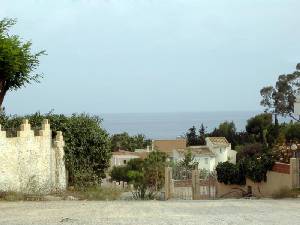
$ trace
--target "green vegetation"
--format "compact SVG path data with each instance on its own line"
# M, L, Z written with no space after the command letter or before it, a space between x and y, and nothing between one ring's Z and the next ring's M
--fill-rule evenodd
M109 134L101 128L101 119L96 116L91 116L87 114L74 114L70 116L60 115L49 113L44 115L39 113L28 115L23 117L19 116L11 116L7 115L3 112L0 113L0 122L7 131L9 136L15 135L20 126L22 119L26 118L30 121L33 130L40 130L43 119L49 119L54 136L56 135L56 131L62 131L64 136L65 144L65 158L66 168L68 172L69 184L71 186L92 186L101 182L101 178L105 177L105 171L109 166L111 156Z
M267 177L266 175L268 171L272 169L276 158L274 154L270 149L266 147L261 144L250 144L252 145L247 145L241 149L237 156L237 161L236 165L229 162L219 163L216 168L218 179L218 181L227 184L237 184L241 185L246 183L246 178L248 178L255 182L259 182L266 181Z
M83 189L77 189L72 191L68 191L62 194L63 199L67 199L69 197L67 196L72 196L77 199L80 200L99 201L106 200L110 201L119 199L122 193L122 190L120 189L108 187L91 186Z
M145 138L145 136L141 134L132 136L131 136L127 133L126 132L119 134L115 134L111 136L111 150L114 151L120 150L135 151L135 149L143 149L151 145L151 140Z
M114 167L110 174L113 180L119 181L123 180L133 184L134 188L133 194L135 199L154 199L163 186L164 182L164 169L166 165L166 154L158 151L153 151L155 152L151 152L145 160L137 159L130 160L126 166L120 167Z
M272 113L275 117L275 124L278 124L278 115L286 117L288 116L297 121L300 122L299 118L296 118L293 114L294 107L294 103L296 98L295 96L300 87L299 78L300 80L300 68L299 63L296 67L296 71L290 74L282 75L279 76L277 81L274 87L272 86L263 87L260 92L262 99L260 104L265 107L266 112Z
M32 43L28 41L23 43L21 38L16 35L10 35L8 32L11 27L16 24L16 20L12 19L2 19L0 22L0 106L1 108L4 98L8 91L15 90L21 88L27 84L33 82L38 82L41 75L37 74L32 75L31 73L36 70L39 65L39 60L40 56L44 55L46 51L42 51L35 53L31 53Z

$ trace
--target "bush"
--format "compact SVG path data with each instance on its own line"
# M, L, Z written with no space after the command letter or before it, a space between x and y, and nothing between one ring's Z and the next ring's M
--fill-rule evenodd
M145 160L140 159L136 159L130 160L126 166L118 167L114 167L111 173L112 180L121 181L126 181L134 185L135 190L133 193L135 199L154 199L156 195L161 189L164 183L164 169L166 165L166 154L161 152L153 151L155 152L151 152Z
M275 155L267 148L260 144L250 144L252 145L247 145L242 148L238 154L238 160L236 165L228 162L219 163L216 169L218 178L218 181L227 184L245 184L246 180L246 177L250 179L255 182L261 182L267 180L267 172L272 169L275 162Z
M126 166L114 166L110 173L111 179L114 181L120 182L121 181L127 182L129 181L128 172L128 167Z
M219 182L226 184L231 184L244 185L246 182L245 175L241 166L240 165L236 165L229 162L222 162L224 163L219 163L216 168L217 174L217 178Z

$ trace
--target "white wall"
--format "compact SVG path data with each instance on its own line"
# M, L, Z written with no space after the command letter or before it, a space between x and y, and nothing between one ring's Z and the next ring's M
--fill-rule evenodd
M130 155L113 155L111 159L111 166L119 166L126 165L128 162L129 161L132 159L139 158L138 156ZM126 163L124 161L125 159Z
M34 133L31 129L28 120L24 120L21 126L21 131L18 132L17 137L7 138L5 131L0 131L0 191L11 191L29 193L45 193L57 190L64 190L66 187L66 179L64 159L64 142L61 132L59 132L55 140L52 140L50 126L47 119L43 123L43 129L39 132L40 136L34 136Z

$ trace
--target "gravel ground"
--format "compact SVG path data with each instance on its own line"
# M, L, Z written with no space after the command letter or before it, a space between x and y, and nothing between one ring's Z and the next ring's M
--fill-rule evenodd
M257 225L261 224L300 225L300 200L217 200L215 201L127 201L100 202L74 201L24 202L0 202L0 224L7 225L51 225L58 224L62 225L75 224L94 225L98 224L131 225L139 225L143 224L150 225L170 225L209 224L216 225L231 224L246 225L250 224Z

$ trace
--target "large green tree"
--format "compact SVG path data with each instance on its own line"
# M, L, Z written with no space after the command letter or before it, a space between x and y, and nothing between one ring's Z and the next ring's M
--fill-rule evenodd
M135 149L143 149L151 145L151 140L147 139L146 138L145 136L141 134L130 136L127 132L123 132L123 133L111 135L111 147L112 151L124 150L131 151L135 151Z
M256 136L259 142L266 144L267 143L267 139L266 138L268 129L272 124L272 115L268 113L265 113L254 116L247 121L246 130L247 132L252 134Z
M260 104L265 107L265 111L271 113L275 115L275 123L278 124L277 116L280 115L285 117L288 116L295 120L300 121L300 119L295 117L293 114L294 108L294 104L296 97L295 97L300 88L300 63L296 67L296 71L290 74L282 75L279 76L275 86L267 86L262 88L260 92L262 99Z
M0 107L2 106L4 98L8 91L18 89L32 82L38 82L42 74L33 74L32 72L36 70L39 65L39 57L45 53L45 51L40 51L36 53L32 53L31 46L32 48L32 43L29 41L23 42L19 36L15 35L10 35L8 31L16 23L16 19L2 19L0 22Z

